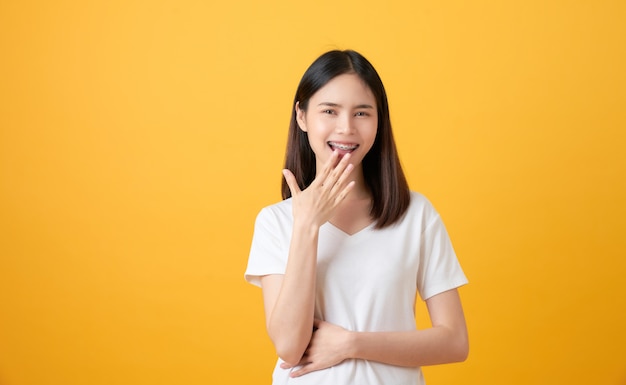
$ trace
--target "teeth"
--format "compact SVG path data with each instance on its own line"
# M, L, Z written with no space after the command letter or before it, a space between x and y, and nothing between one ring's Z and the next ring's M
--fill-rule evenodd
M345 151L357 149L358 145L347 145L339 143L331 142L329 142L329 146L330 145L333 147L335 147L341 150L347 150Z

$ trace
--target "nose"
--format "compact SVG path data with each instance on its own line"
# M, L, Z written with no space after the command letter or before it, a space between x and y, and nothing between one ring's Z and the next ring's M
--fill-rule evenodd
M337 118L337 124L335 130L338 133L344 134L348 134L352 132L354 128L352 118L349 114L342 114L338 120Z

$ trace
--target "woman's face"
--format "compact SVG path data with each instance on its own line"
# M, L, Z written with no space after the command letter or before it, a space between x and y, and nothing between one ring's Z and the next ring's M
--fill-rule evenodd
M361 162L373 145L376 137L378 122L378 117L375 97L369 87L355 74L343 74L334 78L321 88L310 98L307 110L303 110L296 104L297 121L300 128L307 133L309 142L316 157L317 170L321 169L334 150L338 151L341 156L351 152L350 162L357 168L361 168Z

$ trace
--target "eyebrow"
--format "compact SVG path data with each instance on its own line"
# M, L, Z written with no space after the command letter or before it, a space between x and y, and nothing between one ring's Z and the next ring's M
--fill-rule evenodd
M322 102L317 105L320 106L339 107L343 107L339 104L330 102ZM359 109L363 108L367 109L371 109L375 108L371 105L367 104L360 104L356 106L353 108Z

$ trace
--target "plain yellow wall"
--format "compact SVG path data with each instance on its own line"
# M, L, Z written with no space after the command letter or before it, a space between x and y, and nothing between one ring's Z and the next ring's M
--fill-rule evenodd
M467 363L426 368L429 384L626 384L626 233L626 53L626 8L623 1L319 1L315 2L117 1L0 1L0 385L268 383L275 356L264 329L260 290L243 282L254 218L261 207L277 201L290 104L299 78L313 59L330 48L355 48L367 56L378 69L387 87L396 137L411 187L426 194L441 212L471 284L461 290L471 335L471 353ZM418 324L428 326L422 304Z

